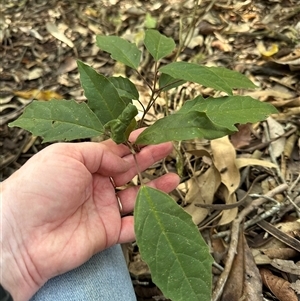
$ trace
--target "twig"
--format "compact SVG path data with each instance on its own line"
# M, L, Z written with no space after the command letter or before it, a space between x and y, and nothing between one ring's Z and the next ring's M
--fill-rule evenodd
M269 210L262 213L262 214L255 217L244 223L244 229L246 229L255 224L261 221L261 220L265 220L267 218L271 216L275 216L273 215L278 212L284 205L285 204L278 203Z
M300 209L298 205L297 206L296 202L294 202L287 194L287 197L288 201L292 204L295 209L298 216L299 218L300 216Z
M231 240L230 245L228 251L227 258L224 270L220 276L213 292L212 301L217 301L221 297L222 293L230 272L234 258L236 253L238 240L239 232L240 225L246 216L251 212L268 200L265 198L258 198L251 203L241 211L237 218L233 221L232 225L231 234ZM288 184L282 184L267 193L266 196L271 198L280 193L284 191L288 188Z
M288 212L292 210L294 210L295 206L294 205L295 204L296 205L299 209L300 203L300 195L298 196L292 201L294 204L291 203L291 204L288 205L285 209L280 212L279 217L282 217L283 216ZM297 212L298 214L298 211Z
M188 44L187 40L188 42L189 34L192 38L193 33L195 30L195 25L198 20L197 16L196 16L198 5L199 7L199 2L198 0L194 0L194 5L193 10L192 19L189 25L184 38L182 38L183 32L183 26L182 21L183 21L182 17L180 20L179 37L179 46L176 52L174 60L175 62L179 56L179 55Z
M220 270L221 272L225 270L224 269L221 265L216 262L213 262L213 266Z
M255 198L264 198L275 203L278 203L278 201L273 198L266 196L268 195L253 194L249 194L250 197Z
M299 173L297 178L292 184L288 190L288 193L291 193L297 184L300 180L300 173Z

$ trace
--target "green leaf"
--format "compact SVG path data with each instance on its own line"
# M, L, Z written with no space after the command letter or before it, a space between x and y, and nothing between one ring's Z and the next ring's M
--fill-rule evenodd
M119 95L118 90L110 80L104 76L96 72L94 69L80 61L77 61L79 70L81 83L84 90L85 95L88 100L88 105L91 109L97 116L102 123L105 124L111 120L115 119L119 116L126 106L130 101L127 99L122 99Z
M133 99L138 100L139 98L139 93L134 84L127 78L125 78L121 76L117 77L110 77L108 78L113 84L116 88L121 98L126 98L131 100Z
M155 28L157 24L157 20L156 18L151 16L152 15L147 12L145 18L144 25L145 27L150 29L151 28Z
M196 138L217 139L232 132L227 129L223 128L216 125L209 119L205 113L201 112L193 111L182 114L181 115L180 110L176 113L168 116L158 120L152 125L142 132L138 137L136 141L137 144L156 144L164 142L169 141L177 140L178 141L191 139Z
M185 83L186 81L173 78L173 77L167 74L162 73L159 78L159 88L163 90L161 91L166 91L179 86Z
M169 75L175 78L193 82L225 92L232 95L232 89L237 88L255 88L255 85L245 76L237 72L221 67L208 67L186 62L173 62L161 68L160 67L160 71Z
M174 50L176 45L175 44L174 40L165 36L161 34L156 30L148 29L145 34L144 44L149 52L153 57L155 61L157 61L162 58L170 54Z
M138 110L137 109L133 104L129 103L127 106L117 119L112 120L110 121L104 126L105 130L109 131L111 135L111 138L118 144L122 143L128 140L129 135L134 128L135 124L135 120L134 117L138 114Z
M206 114L214 124L227 129L231 131L237 131L235 124L240 123L257 122L266 119L269 115L273 113L278 113L275 107L268 103L262 102L253 98L249 96L243 96L237 95L235 96L231 96L216 98L211 98L203 99L202 97L198 97L193 100L186 102L182 109L189 106L189 110L195 110L201 112L205 112Z
M211 295L212 276L211 267L213 260L206 245L197 228L192 221L191 216L184 211L171 197L162 192L146 186L142 186L139 191L134 212L134 220L136 237L140 252L142 257L149 266L153 282L157 284L162 291L165 297L169 298L173 301L211 301Z
M134 43L131 43L124 39L117 36L105 36L97 35L96 39L97 45L99 48L111 54L111 58L126 65L134 69L137 69L139 65L141 57L141 52Z
M95 114L89 108L86 103L81 103L79 104L73 100L52 100L46 102L38 101L34 101L26 107L22 115L15 121L9 124L9 126L15 126L23 128L29 131L34 135L43 137L44 138L43 142L56 141L70 141L76 139L95 137L103 134L103 126Z

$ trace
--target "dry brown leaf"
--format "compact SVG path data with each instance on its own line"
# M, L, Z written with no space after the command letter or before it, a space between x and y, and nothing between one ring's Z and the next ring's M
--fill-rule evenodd
M243 231L240 231L237 248L236 254L234 258L230 272L224 288L222 296L221 301L239 301L243 295L244 279L245 272L244 267L245 269L244 246L244 242Z
M97 23L96 25L90 22L88 22L88 26L87 24L89 30L93 32L95 34L103 34L103 33L99 27L99 26Z
M255 264L258 265L268 264L272 261L271 260L267 255L263 254L262 253L260 250L256 249L251 249L252 254L254 258Z
M284 279L272 274L272 272L268 270L263 268L264 269L260 269L260 272L264 285L269 288L272 293L281 301L298 301L298 299L289 282Z
M0 105L6 104L10 102L14 96L12 95L10 95L6 97L1 97L0 100Z
M195 206L196 203L208 204L212 204L214 197L215 193L220 185L221 181L219 173L213 165L205 171L206 172L195 178L190 179L191 183L189 191L187 193L185 200L189 205L185 207L186 212L190 214L195 224L197 225L203 221L207 215L209 211L206 209Z
M75 59L71 57L67 57L61 64L58 69L57 71L57 75L61 75L62 74L67 73L76 69L77 67L77 63Z
M37 67L35 68L34 68L29 71L26 76L25 76L27 80L34 80L39 78L43 76L44 70L41 68Z
M296 134L292 134L291 136L286 139L286 142L284 148L283 154L287 159L291 159L292 153L293 152L295 143L297 139L297 135Z
M197 29L195 31L190 33L186 38L188 42L186 46L191 49L194 49L196 47L202 46L204 41L204 39L202 35L200 34L199 33Z
M234 193L238 187L240 182L240 174L238 169L235 163L236 157L236 152L234 147L227 136L217 139L211 141L211 145L213 160L214 165L220 173L221 178L221 182L225 185L224 196L226 204L231 204L236 202L236 197ZM237 212L237 207L229 210L225 210L219 223L221 225L231 222L236 216Z
M238 149L249 145L252 139L251 135L252 133L252 128L251 130L252 125L248 123L249 124L244 124L238 125L238 130L236 133L232 134L230 138L231 142L236 149Z
M296 96L296 93L286 88L277 89L276 86L275 87L264 90L260 90L251 92L246 92L245 95L250 96L254 98L256 98L262 101L266 101L268 98L273 99L278 99L278 101L281 101L286 100L292 98ZM274 103L272 102L271 102L272 104Z
M295 48L292 52L274 61L279 64L282 64L286 65L286 64L290 65L294 65L299 66L300 64L300 48Z
M283 128L282 124L281 124L271 117L269 117L265 120L267 121L269 131L270 139L273 139L283 135L285 132ZM276 158L280 156L282 153L283 152L286 139L285 137L282 137L272 142L271 145L273 154Z
M242 33L249 32L250 28L249 24L243 23L238 24L230 23L223 31L224 34L229 34L227 35L238 33Z
M45 90L31 89L33 90L22 91L18 91L14 92L14 95L21 97L25 99L31 99L42 100L59 99L63 99L63 96L56 92L51 90Z
M47 21L46 26L47 31L57 39L61 41L67 45L71 48L75 47L74 46L73 42L68 38L65 36L63 32L59 31L59 30L55 24Z
M211 47L216 48L224 52L228 52L232 51L232 47L225 39L221 38L220 34L216 33L215 34L218 38L218 40L212 41L211 46Z
M197 177L191 179L192 183L188 192L185 199L186 203L191 203L196 201L197 202L199 198L201 202L202 200L204 204L209 204L213 203L214 195L220 184L220 176L218 172L214 166L212 166L209 168L203 173Z
M262 252L266 255L271 259L289 259L294 258L300 254L295 250L293 248L287 247L275 247L273 248L263 249L259 250ZM270 263L269 261L268 263Z
M229 140L228 136L226 136L221 138L217 139L211 141L211 146L213 157L213 162L216 168L220 173L221 177L221 181L229 190L230 194L235 192L239 185L240 181L240 174L238 169L235 163L236 157L236 152L233 146Z
M251 166L256 165L265 167L270 168L277 168L277 166L273 163L268 161L251 158L238 158L235 160L237 168L239 168L239 169L247 166Z
M199 34L204 35L208 35L212 34L217 31L220 31L222 28L222 26L218 26L214 25L209 22L205 20L202 20L198 25Z
M198 141L195 139L192 140L184 141L183 144L185 152L189 153L197 157L203 157L205 156L211 158L211 152L208 146L207 145L207 141L206 143L204 142Z
M10 109L18 109L18 105L14 104L4 104L6 105L1 105L0 108L1 115L5 110Z
M281 271L292 274L300 276L300 265L295 263L291 260L273 259L271 263L271 265Z
M284 114L287 116L295 115L299 115L300 113L300 107L292 107L294 108L289 108L286 110L285 110Z
M150 275L149 267L148 266L142 259L139 253L138 255L133 256L133 259L130 263L128 268L129 268L130 273L136 277L148 275Z
M287 76L279 78L272 76L270 76L270 80L280 84L283 86L288 88L292 90L296 90L295 89L294 85L297 85L298 81L294 76L290 75Z
M211 240L211 246L213 255L216 262L219 263L223 260L227 252L227 248L223 239L224 238L215 238ZM213 227L211 230L211 235L215 234L214 233Z
M282 232L290 235L293 237L294 237L293 233L298 233L300 228L300 221L296 220L297 221L290 222L278 223L276 226L276 228L280 229ZM271 238L273 239L268 240L268 242L264 244L263 248L260 250L266 254L267 254L267 251L265 250L275 249L286 248L287 246L286 244L275 238Z
M262 289L262 282L260 274L255 262L254 257L249 247L245 238L244 237L244 241L245 263L245 273L244 289L243 294L244 300L249 301L261 301L263 300Z
M295 97L297 98L287 99L288 100L281 99L273 101L270 101L270 103L276 107L300 107L300 97Z

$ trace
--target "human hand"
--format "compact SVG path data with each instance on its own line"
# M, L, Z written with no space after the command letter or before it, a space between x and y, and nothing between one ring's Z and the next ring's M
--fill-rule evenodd
M109 140L101 143L60 143L51 145L34 156L19 170L2 184L2 258L1 269L6 272L2 275L1 283L12 295L15 301L28 300L48 279L68 271L84 263L94 254L115 244L134 240L133 216L121 216L114 188L110 180L111 176L117 186L121 186L129 182L137 173L136 167L133 156L125 145L116 145L113 141ZM165 143L160 145L144 147L136 156L139 169L143 170L170 153L172 147L170 143ZM117 193L122 203L123 214L130 213L133 209L138 187L130 187ZM153 187L168 192L174 189L178 183L178 176L173 174L167 174L149 183ZM138 134L137 130L132 136L133 141Z

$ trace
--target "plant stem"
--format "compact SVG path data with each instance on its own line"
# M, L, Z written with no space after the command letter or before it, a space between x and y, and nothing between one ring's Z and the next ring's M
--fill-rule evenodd
M158 63L156 60L155 64L154 69L155 67L154 74L153 87L152 87L146 82L151 91L151 96L146 108L140 121L139 122L139 128L142 125L146 115L154 104L159 95L159 92L158 94L156 88L158 77ZM144 81L145 81L144 77L142 77Z
M176 53L174 60L175 61L176 61L180 54L186 46L189 35L189 34L194 32L195 28L195 23L197 22L198 18L196 18L196 14L199 0L195 0L194 3L195 3L192 15L192 20L188 26L184 39L182 40L183 29L182 28L182 20L184 19L180 19L179 39L179 46Z
M126 141L125 143L130 150L133 156L134 160L137 173L139 180L141 185L144 185L144 183L139 167L136 157L136 153L137 154L135 150L134 146L130 141Z

